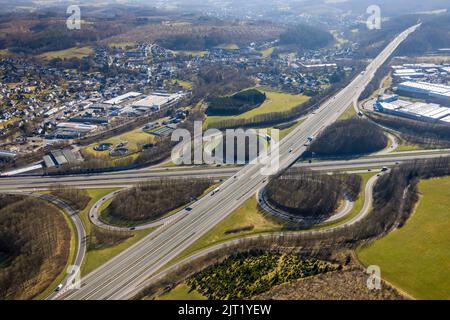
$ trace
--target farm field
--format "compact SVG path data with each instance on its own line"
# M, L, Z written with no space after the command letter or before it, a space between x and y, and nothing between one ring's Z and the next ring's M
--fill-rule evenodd
M79 48L75 47L73 48L56 51L52 51L41 54L39 57L45 60L50 60L56 58L65 59L76 58L80 59L88 56L94 54L94 50L90 47L83 47Z
M263 57L269 57L274 52L275 48L276 47L271 47L269 48L268 48L264 50L260 51L260 53L261 53Z
M380 265L382 273L382 278L417 299L450 299L450 279L447 267L450 263L450 232L450 210L450 177L420 181L419 190L422 196L416 210L404 227L379 240L357 250L357 254L363 265Z
M214 127L214 125L224 120L237 119L249 119L255 116L263 114L281 112L288 111L295 107L308 101L309 97L302 95L296 95L259 88L257 89L265 93L267 97L265 102L259 107L246 112L236 116L213 116L207 117L205 125L210 128Z

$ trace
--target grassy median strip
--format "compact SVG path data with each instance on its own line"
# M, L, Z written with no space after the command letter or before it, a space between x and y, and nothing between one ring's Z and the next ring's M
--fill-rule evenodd
M89 212L93 205L105 196L119 189L120 188L110 188L108 189L89 189L88 192L91 200L85 209L80 212L80 217L82 220L86 230L88 244L88 248L84 262L82 266L81 271L83 276L89 273L97 268L132 245L140 240L156 229L150 229L132 232L129 233L130 237L124 241L120 241L117 245L108 246L103 248L89 249L89 244L92 239L92 236L95 228L100 229L91 223L89 217ZM118 236L121 232L117 232Z

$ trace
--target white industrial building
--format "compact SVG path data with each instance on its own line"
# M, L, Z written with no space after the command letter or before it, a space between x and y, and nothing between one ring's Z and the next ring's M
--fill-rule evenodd
M103 103L107 104L114 105L120 104L130 99L134 99L142 95L142 93L136 92L128 92L128 93L118 96L112 99L108 100Z
M436 84L424 82L415 82L410 81L399 84L398 89L398 93L421 98L438 100L443 103L450 103L450 86L441 84Z
M377 101L374 106L374 110L379 112L413 119L418 120L430 122L438 122L450 125L450 108L443 107L438 104L434 104L419 102L413 102L402 100L398 100L394 101L388 102Z

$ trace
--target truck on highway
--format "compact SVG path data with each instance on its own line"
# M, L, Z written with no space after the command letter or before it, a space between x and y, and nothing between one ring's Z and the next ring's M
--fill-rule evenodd
M220 190L220 188L217 188L213 190L211 195L213 196L213 195L217 194Z

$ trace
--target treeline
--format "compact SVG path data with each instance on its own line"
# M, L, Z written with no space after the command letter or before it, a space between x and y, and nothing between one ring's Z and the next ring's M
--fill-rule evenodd
M88 243L87 250L91 251L96 250L108 248L116 246L130 238L134 236L131 232L118 232L118 231L102 229L97 227L93 227L89 237L88 238Z
M365 88L363 92L359 98L359 102L365 100L369 98L379 89L381 84L385 77L389 74L391 70L391 66L388 59L388 62L384 63L376 72L374 77L370 82Z
M378 55L393 38L408 28L418 23L420 16L418 15L403 15L387 21L383 21L381 29L377 30L369 30L364 24L357 33L349 32L347 35L355 41L359 43L359 48L357 54L358 58L364 59L367 58L372 58Z
M110 222L127 225L136 225L148 221L160 218L167 213L189 203L194 199L202 195L212 184L211 180L196 179L194 180L183 179L179 180L165 179L160 180L145 182L119 194L115 197L102 216L106 219L110 220Z
M392 129L399 132L403 139L411 143L439 146L450 147L450 126L445 124L433 123L392 116L378 113L368 113L368 117L375 122L381 125Z
M207 100L212 97L223 96L235 93L255 85L255 81L246 70L234 68L230 66L217 65L213 64L208 64L201 67L196 76L194 81L193 98L199 101L203 99Z
M423 23L419 29L401 44L398 50L398 54L402 55L415 56L420 55L443 48L450 48L450 34L443 30L450 30L450 13L444 13L446 14L432 15L429 17L422 17Z
M50 189L50 193L58 198L62 199L73 208L76 210L83 210L88 204L91 199L86 190L57 184L58 185L52 185Z
M326 128L311 145L308 150L308 154L313 154L326 157L333 156L343 156L367 154L381 150L387 147L388 142L388 138L379 127L363 119L358 118L346 119L348 120L339 121Z
M64 9L64 12L32 13L14 13L1 16L2 25L0 29L5 32L0 32L0 49L7 48L14 53L27 54L39 54L50 51L67 49L72 47L88 45L96 43L101 40L124 33L138 25L142 24L141 13L121 12L116 12L114 19L100 17L93 15L87 16L83 14L82 28L79 30L69 30L66 25L66 21L68 17Z
M356 200L361 190L362 178L356 175L329 175L303 169L292 168L283 173L273 178L269 183L264 191L265 199L272 205L294 215L309 218L321 218L328 217L336 211L344 197L348 197L352 200Z
M214 300L228 300L247 299L267 291L277 285L294 280L312 276L337 270L343 267L342 266L314 259L303 259L297 255L289 254L254 252L246 253L237 254L228 258L223 262L209 267L188 279L187 283L192 290L196 290L209 299Z
M266 94L254 89L242 91L230 96L210 98L208 102L207 115L212 116L229 116L238 115L251 110L260 106L266 99Z
M0 299L32 299L46 289L63 270L69 257L71 234L65 219L57 208L41 200L30 198L21 199L14 196L10 199L2 195L0 214Z
M284 32L280 36L280 44L285 45L298 47L300 49L317 49L325 47L332 43L334 39L330 32L323 30L319 28L303 24L291 27L290 27Z
M209 49L215 46L232 41L226 34L212 33L204 35L198 34L179 34L166 36L161 38L156 41L159 45L165 48L172 50L188 50L192 51Z

